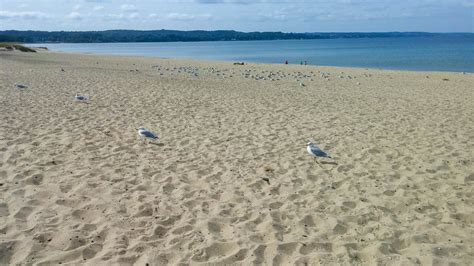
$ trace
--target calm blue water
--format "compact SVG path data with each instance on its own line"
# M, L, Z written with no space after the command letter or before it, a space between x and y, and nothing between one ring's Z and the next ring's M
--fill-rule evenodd
M297 64L306 60L309 64L335 66L360 67L408 70L474 72L474 36L451 36L450 35L431 37L377 38L350 39L310 40L247 41L197 42L151 43L88 43L34 44L30 46L46 46L53 51L119 55L132 55L154 57L179 58L252 62L267 63L281 63L288 59L290 64Z

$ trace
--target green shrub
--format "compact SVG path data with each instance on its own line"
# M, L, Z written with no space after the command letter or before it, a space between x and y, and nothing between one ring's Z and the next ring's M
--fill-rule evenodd
M0 43L0 48L4 48L8 50L18 50L24 52L35 52L37 51L33 49L22 45L11 43Z

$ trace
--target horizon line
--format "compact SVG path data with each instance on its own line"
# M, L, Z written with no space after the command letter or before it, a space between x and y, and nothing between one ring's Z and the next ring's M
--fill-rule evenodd
M119 29L91 30L24 30L10 29L0 30L0 32L11 31L27 31L50 32L94 32L117 31L172 31L190 32L197 31L211 32L218 31L231 31L245 33L274 33L297 34L320 33L324 34L331 33L414 33L437 34L474 34L474 32L458 32L454 31L444 32L420 31L313 31L299 32L287 31L289 32L281 31L242 31L231 29L215 29L211 30L197 29L188 30L168 29Z

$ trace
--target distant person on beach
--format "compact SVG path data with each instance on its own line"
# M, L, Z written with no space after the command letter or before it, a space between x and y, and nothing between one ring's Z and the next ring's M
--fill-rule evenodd
M286 66L288 64L288 60L286 60L285 62Z

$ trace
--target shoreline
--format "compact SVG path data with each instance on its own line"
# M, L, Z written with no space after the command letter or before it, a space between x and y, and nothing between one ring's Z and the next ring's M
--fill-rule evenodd
M135 58L139 59L162 60L167 60L179 62L187 62L217 64L232 64L236 62L244 62L246 66L250 65L263 66L295 66L305 68L311 68L334 69L335 72L339 69L349 71L349 69L371 71L376 71L417 73L450 74L473 75L474 72L464 71L451 71L429 70L415 70L393 69L379 68L367 67L345 66L319 65L314 65L310 64L304 65L296 64L270 63L238 61L218 60L205 60L189 58L184 58L162 57L156 56L134 55L103 54L88 52L81 53L79 52L59 51L38 49L37 52L39 53L62 54L74 56L75 55L103 57L115 58L113 57L134 59ZM8 53L18 51L0 51ZM36 49L37 47L30 47Z
M311 264L452 264L468 265L474 258L471 251L474 213L472 190L474 183L474 104L472 100L474 75L442 72L420 72L292 65L248 64L241 66L225 62L40 52L36 53L0 52L0 201L0 264L136 264L140 265L193 264L278 264L282 265ZM305 149L310 137L335 159L313 159ZM145 143L136 133L141 126L157 134L159 143ZM87 97L87 103L73 101L76 92ZM15 83L25 84L27 88L16 88Z
M368 60L368 61L357 57L356 55L351 55L356 59L351 63L355 63L360 62L354 66L343 66L341 65L348 62L345 61L337 60L333 55L330 61L324 59L324 56L319 55L316 59L302 55L295 58L290 55L290 58L286 58L282 54L281 62L271 63L268 64L276 64L283 63L285 59L289 59L297 64L302 60L306 59L311 62L318 62L322 63L315 66L317 66L351 67L360 68L381 69L388 70L406 71L435 72L456 72L461 73L463 72L474 73L474 69L471 64L470 66L464 64L463 67L453 66L453 61L455 57L451 58L451 63L448 59L447 65L449 65L451 69L443 67L441 66L446 65L444 62L429 59L432 58L436 58L441 55L435 53L430 57L426 56L418 58L413 58L413 60L422 60L418 62L427 62L420 65L420 63L414 66L410 66L410 63L405 60L406 64L396 63L393 62L398 62L399 58L392 58L391 54L391 50L387 48L387 57L391 60L379 60L379 62ZM151 43L146 42L142 43L84 43L83 45L87 47L89 45L96 45L100 48L103 44L112 46L117 45L130 45L131 52L134 50L133 45L148 45ZM196 55L187 54L191 58L183 59L188 60L202 60L198 58L192 59ZM381 63L387 65L393 65L395 66L381 67L377 67L373 66ZM164 44L163 48L166 49L167 45L165 44L174 44L165 42L163 43L155 43L159 46ZM79 45L76 43L61 43L64 45ZM175 45L186 45L187 42L179 42ZM438 65L438 69L431 70L433 65ZM381 56L380 51L372 56ZM248 51L253 57L257 56L251 52L253 51ZM156 57L153 55L142 55L148 57ZM367 67L362 65L365 63L372 66ZM151 53L150 51L141 53L147 54ZM241 59L236 59L236 61L246 61ZM184 54L186 54L186 47L184 47ZM100 51L94 54L101 55ZM253 62L256 63L261 63L265 64L266 62ZM132 56L141 56L135 53L137 55L129 55ZM116 54L116 56L122 56L124 55ZM220 61L228 61L225 59L223 60L217 60ZM369 54L367 57L368 58L372 57ZM59 44L50 44L54 46ZM333 39L337 41L341 39ZM72 53L80 52L82 51L77 51ZM411 69L407 69L408 65ZM459 58L458 58L458 60L464 60ZM302 41L300 40L293 40L296 41ZM43 45L42 43L37 45ZM173 58L171 55L169 58ZM270 59L276 59L271 57ZM261 61L266 61L265 60L259 60ZM206 54L206 51L203 52ZM208 55L212 56L211 54Z

